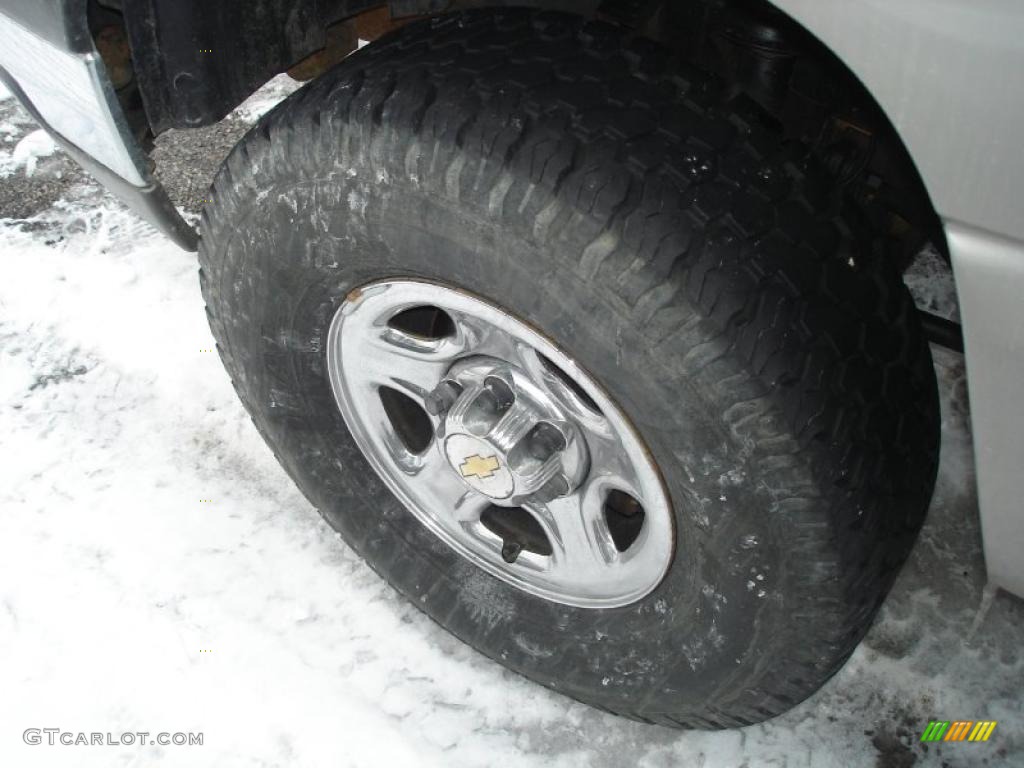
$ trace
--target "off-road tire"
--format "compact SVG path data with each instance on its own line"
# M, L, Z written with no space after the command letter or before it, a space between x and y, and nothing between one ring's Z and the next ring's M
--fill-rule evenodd
M527 10L467 12L412 24L353 55L268 113L235 148L218 175L201 223L201 282L218 348L242 401L288 473L328 521L371 566L439 624L484 654L537 682L609 712L667 725L714 728L753 723L782 712L811 694L839 669L865 632L916 538L933 488L939 440L936 385L928 347L902 280L884 259L885 239L806 162L801 148L785 145L749 101L707 75L676 65L665 51L608 25ZM600 381L634 423L663 473L674 508L676 543L673 563L659 587L635 604L610 610L573 608L531 596L478 569L445 546L395 499L356 448L335 403L325 366L326 333L337 307L354 288L388 276L438 280L488 298L543 331Z

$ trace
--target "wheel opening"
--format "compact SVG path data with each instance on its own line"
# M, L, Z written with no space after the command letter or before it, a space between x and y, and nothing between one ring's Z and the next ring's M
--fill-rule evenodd
M438 340L455 335L455 325L450 315L436 306L426 305L408 308L394 315L388 322L388 326L393 329L417 338L431 340Z
M566 448L566 440L562 433L550 423L540 422L533 427L526 437L527 444L530 455L539 462L543 463L556 453Z
M526 436L520 440L510 453L508 458L509 464L516 472L525 474L538 468L554 454L566 448L566 439L558 429L548 422L541 422L534 426Z
M565 437L554 425L547 422L541 422L528 431L524 437L517 442L508 456L508 463L513 472L524 474L538 471L552 456L565 449Z
M553 550L543 528L531 513L520 507L501 507L492 504L484 510L480 519L485 528L503 540L508 550L509 545L514 545L520 550L534 553L543 556L551 556Z
M433 436L433 425L425 410L412 398L397 390L382 385L377 392L392 427L407 450L414 455L422 454L431 443Z
M607 527L618 552L625 552L635 542L643 527L645 515L643 507L637 499L622 491L614 489L607 496L603 509Z
M594 400L564 371L546 356L538 353L539 359L546 370L557 378L590 410L601 415L601 411Z

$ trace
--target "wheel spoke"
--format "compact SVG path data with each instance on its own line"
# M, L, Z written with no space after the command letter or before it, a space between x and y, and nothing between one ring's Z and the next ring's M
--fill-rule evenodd
M586 433L586 438L591 460L590 474L592 478L601 478L614 481L614 485L628 489L635 495L639 495L635 489L639 487L640 483L634 466L624 452L619 438L614 434L607 434L591 430Z
M465 351L465 346L455 339L423 340L402 332L386 327L373 340L369 354L362 362L366 379L374 384L387 386L400 390L420 403L439 383L455 359Z
M473 350L473 354L484 355L504 360L512 360L511 356L516 348L516 339L506 332L467 313L448 311L456 329L456 337L463 344Z
M485 497L471 489L465 489L461 496L454 505L452 513L453 519L460 524L478 523L482 514L491 502Z
M417 494L426 494L436 502L436 513L447 517L459 525L477 522L489 502L484 496L466 487L451 469L439 446L435 443L422 454L413 458L412 462L397 462L406 478L408 487Z
M528 374L533 381L541 386L575 417L579 421L585 425L588 431L613 437L615 432L601 413L592 407L592 403L580 395L579 389L569 385L565 378L554 371L541 355L531 346L520 343L515 346L514 352L517 362Z
M596 504L589 503L585 494L577 493L544 503L531 503L527 506L544 529L552 546L552 570L572 570L574 580L585 581L588 577L601 579L618 559L618 554L600 509Z

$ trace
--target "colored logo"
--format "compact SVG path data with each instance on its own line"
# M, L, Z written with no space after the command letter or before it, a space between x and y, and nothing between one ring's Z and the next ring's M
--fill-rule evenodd
M921 742L956 741L988 741L997 724L997 721L930 721L921 737Z
M483 457L479 455L473 455L466 458L464 462L458 467L463 477L468 478L474 477L482 480L492 477L500 467L500 463L495 456Z

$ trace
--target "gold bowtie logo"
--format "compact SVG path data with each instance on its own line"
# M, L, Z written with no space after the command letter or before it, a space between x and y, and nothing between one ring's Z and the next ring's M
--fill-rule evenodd
M483 457L479 455L473 455L466 458L464 462L459 467L461 475L466 478L475 477L479 479L487 479L493 476L500 467L500 463L495 456Z

